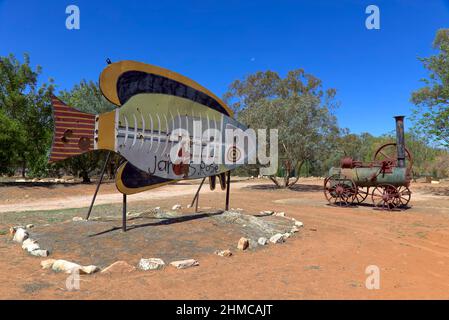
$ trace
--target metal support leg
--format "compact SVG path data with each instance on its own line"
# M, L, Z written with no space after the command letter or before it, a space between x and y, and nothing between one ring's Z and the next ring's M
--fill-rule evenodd
M230 188L230 171L227 172L227 176L226 193L226 202L225 209L226 211L229 210L229 204Z
M97 184L95 192L89 208L86 218L86 220L88 220L90 216L92 210L96 197L99 190L100 185L102 182L104 175L105 172L110 158L111 152L108 152L103 168L101 173L100 178Z
M198 212L199 198L199 193L196 199L195 212Z
M193 207L193 206L196 200L196 213L198 210L198 203L199 193L206 178L202 178L204 179L202 180L198 189L192 201L190 206Z
M126 213L127 207L126 209L127 204L126 200L127 198L126 194L123 194L123 208L122 225L122 231L125 232L127 231L126 220Z

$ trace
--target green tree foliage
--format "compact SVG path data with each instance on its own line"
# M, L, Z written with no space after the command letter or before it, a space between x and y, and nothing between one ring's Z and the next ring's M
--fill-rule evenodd
M423 63L424 67L429 71L429 78L422 80L425 86L412 93L411 101L416 105L414 112L414 116L417 121L417 126L419 130L441 142L447 147L449 146L449 29L440 29L437 33L433 43L433 47L438 50L438 54L425 58L420 59Z
M41 69L38 65L34 70L30 65L29 55L25 54L22 63L12 55L0 58L0 105L2 128L4 124L6 129L3 134L2 146L3 152L12 154L2 171L9 171L14 170L18 167L22 167L22 175L25 176L27 167L31 174L42 174L44 159L51 142L52 113L50 103L50 95L53 90L52 80L47 84L38 85L38 78L41 73Z
M298 180L301 167L306 160L312 161L329 153L334 145L334 140L339 134L336 118L331 111L336 105L334 98L336 93L335 89L323 90L322 81L312 75L306 73L301 69L289 71L285 78L280 77L276 72L269 71L252 74L241 80L234 81L230 86L224 98L237 113L238 119L253 129L279 129L279 158L281 182L276 176L269 177L279 187L292 187Z
M66 104L81 111L94 114L98 114L113 110L116 106L107 101L102 94L97 83L91 81L87 82L83 80L69 91L64 91L60 92L59 97ZM107 152L100 151L86 153L72 158L67 159L62 162L62 166L68 171L75 176L82 177L84 183L90 182L90 174L103 166ZM116 166L119 160L119 156L112 156L111 163ZM111 168L110 167L110 173L116 171Z
M19 162L19 152L18 146L22 147L25 142L23 138L22 132L22 128L18 122L11 119L5 115L4 110L0 109L0 147L0 174L13 174L15 165Z

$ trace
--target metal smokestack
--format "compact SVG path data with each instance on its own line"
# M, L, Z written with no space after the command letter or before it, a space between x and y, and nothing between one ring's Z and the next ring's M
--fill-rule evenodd
M404 126L404 116L395 116L396 124L396 137L397 155L398 167L404 167L406 166L405 161L405 147Z

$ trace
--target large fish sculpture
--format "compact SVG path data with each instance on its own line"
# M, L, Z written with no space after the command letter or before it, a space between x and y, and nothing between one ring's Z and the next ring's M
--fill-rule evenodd
M221 105L211 108L211 100L194 94L184 87L184 94L174 95L165 93L164 85L160 85L160 92L143 92L128 90L129 95L122 106L110 112L98 115L84 113L68 106L54 96L52 100L54 110L55 130L54 141L50 157L50 162L58 161L87 152L95 150L109 150L120 154L138 169L164 179L193 179L216 175L233 169L243 162L250 155L238 149L232 141L227 141L226 129L237 130L247 130L244 125L219 111ZM186 153L182 143L187 131L193 157ZM202 161L205 152L209 161ZM213 134L204 136L204 130ZM167 80L159 79L159 83Z
M133 95L137 93L162 93L176 96L187 97L195 101L200 102L210 108L218 111L228 116L233 116L233 112L225 103L206 88L186 77L173 71L152 65L134 61L125 60L109 64L101 73L99 82L101 93L112 103L118 106L122 105ZM156 176L140 170L126 160L118 169L115 178L115 183L117 188L121 193L128 194L133 194L162 186L177 181ZM215 189L215 182L217 176L218 178L222 189L226 187L226 176L222 174L215 176L209 176L209 185L211 190Z

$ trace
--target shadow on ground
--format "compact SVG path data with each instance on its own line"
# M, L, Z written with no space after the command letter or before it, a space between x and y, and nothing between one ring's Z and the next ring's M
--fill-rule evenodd
M319 185L299 184L295 184L294 186L287 188L284 189L276 187L276 185L272 184L264 184L247 186L242 189L253 190L262 190L266 191L273 190L273 191L286 190L300 192L321 192L323 191L323 187Z

